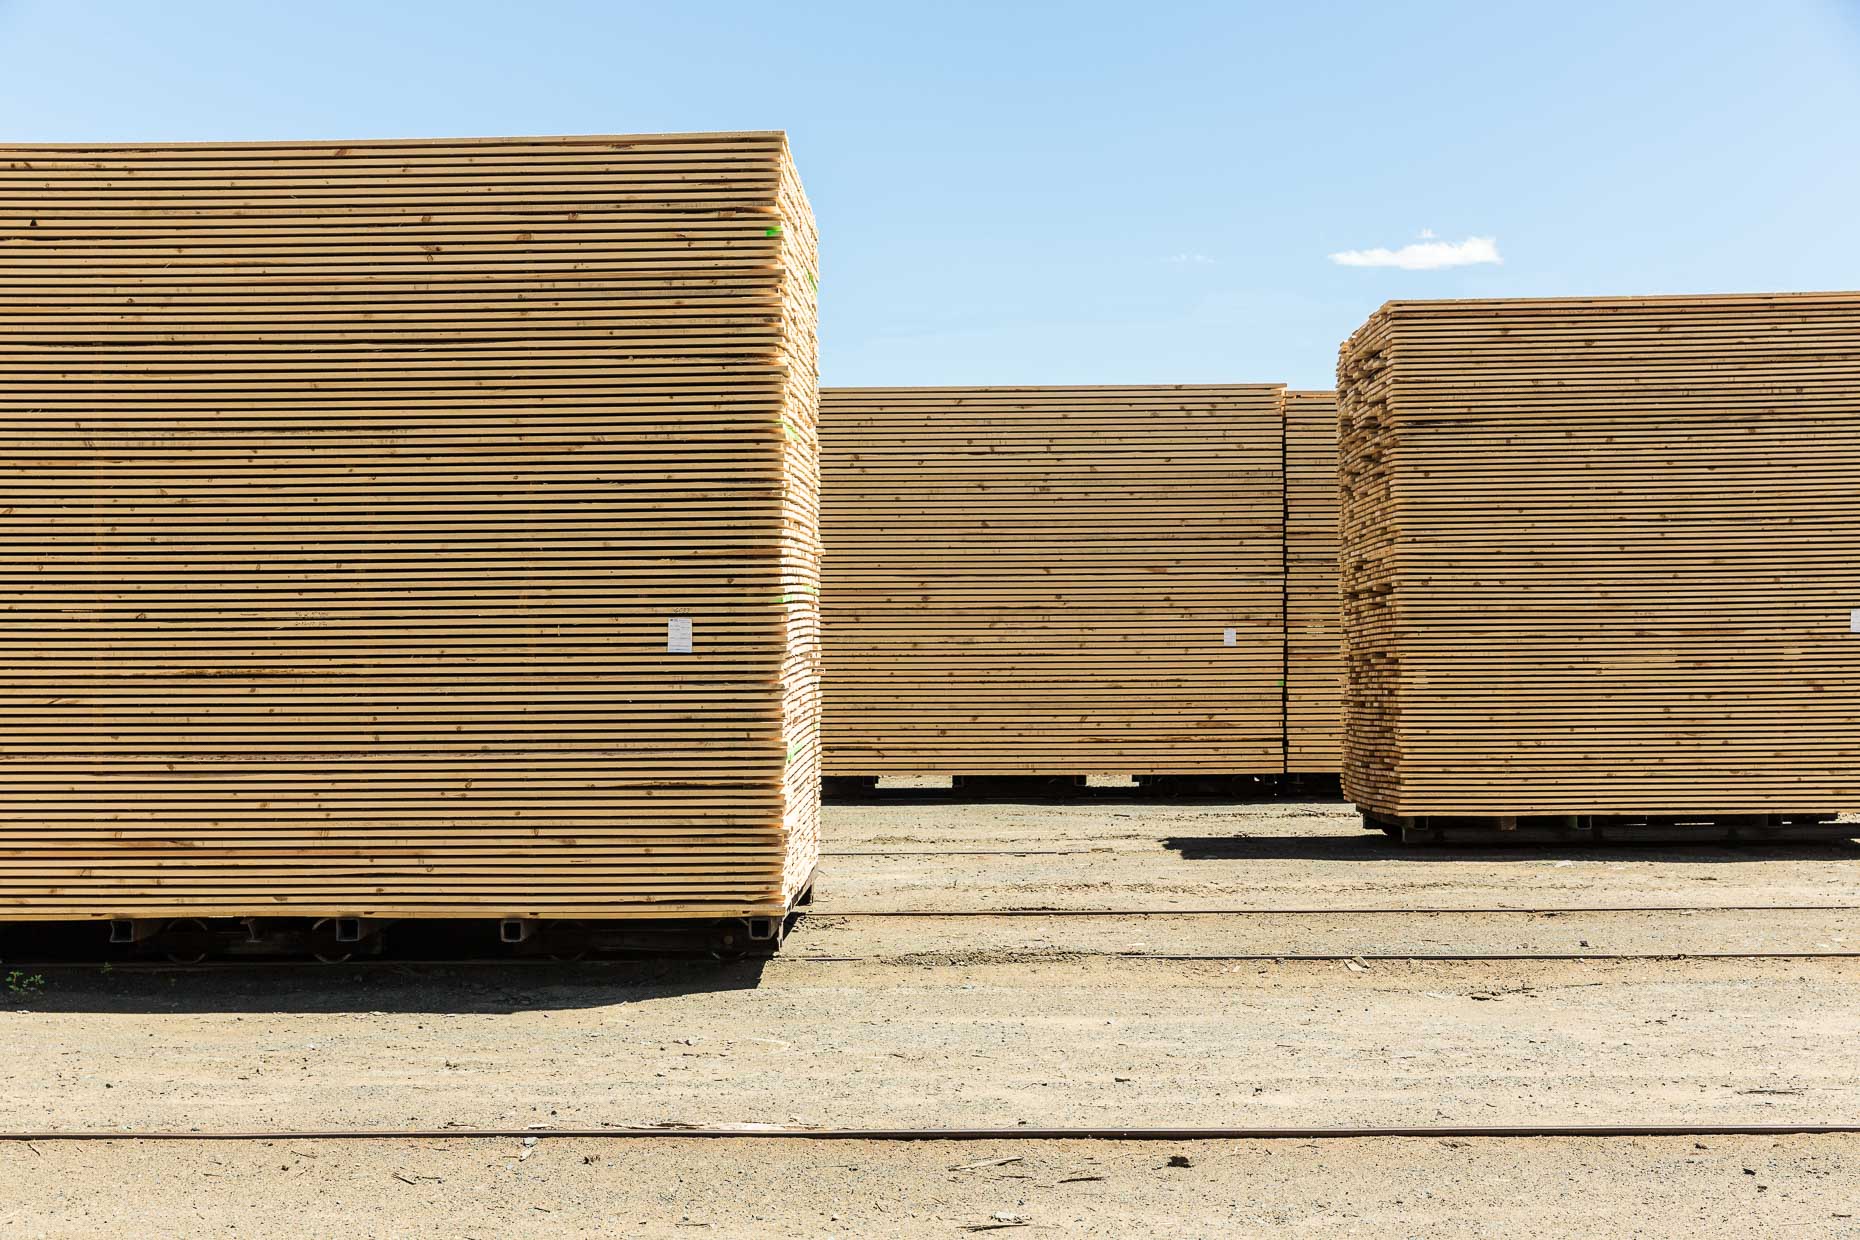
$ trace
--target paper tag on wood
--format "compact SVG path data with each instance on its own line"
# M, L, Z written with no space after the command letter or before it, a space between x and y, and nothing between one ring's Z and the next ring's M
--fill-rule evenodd
M1237 633L1236 629L1230 627L1223 630L1223 646L1233 647L1237 645Z
M691 617L672 617L668 619L667 638L667 652L686 654L693 652L693 625Z
M1856 609L1851 612L1850 619L1850 631L1856 633L1860 633L1860 609Z

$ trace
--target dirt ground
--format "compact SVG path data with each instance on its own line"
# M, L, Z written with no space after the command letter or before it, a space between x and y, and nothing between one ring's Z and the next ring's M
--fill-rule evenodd
M665 1237L1004 1237L1527 1236L1585 1237L1852 1236L1860 1233L1860 1146L1831 1137L1644 1139L1133 1143L1092 1142L862 1143L541 1140L527 1150L516 1140L391 1142L137 1143L0 1147L0 1230L9 1237L224 1236L393 1238L439 1236L495 1240L590 1235Z
M1860 876L1860 845L1416 851L1360 829L1346 807L1324 804L1216 805L1105 797L1062 805L907 798L831 808L817 905L775 961L141 973L47 969L43 991L4 999L0 1128L41 1130L584 1127L720 1122L917 1127L1612 1123L1836 1123L1860 1121L1860 958ZM0 1144L0 1234L315 1235L420 1235L959 1235L974 1227L1100 1235L1253 1235L1293 1227L1319 1234L1693 1234L1728 1230L1860 1235L1860 1137L1585 1140L972 1144L543 1139L526 1151L517 1141ZM1518 952L1575 959L1398 961L1376 954ZM1513 913L1451 910L1587 909L1678 905L1692 911ZM1773 960L1695 958L1711 952L1807 953ZM1816 905L1788 912L1731 905Z

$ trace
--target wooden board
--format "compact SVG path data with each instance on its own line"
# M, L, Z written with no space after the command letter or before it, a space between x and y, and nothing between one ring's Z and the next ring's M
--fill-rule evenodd
M822 392L826 770L829 775L943 774L1278 773L1283 769L1283 450L1279 385L961 388L827 388Z
M1389 303L1342 346L1339 370L1347 691L1344 789L1362 807L1387 815L1675 814L1818 813L1860 808L1860 293Z
M1286 526L1286 770L1291 773L1331 774L1341 766L1343 665L1340 600L1337 573L1338 540L1337 411L1334 391L1289 391L1284 394Z
M0 147L0 424L7 497L0 548L0 919L200 915L665 917L781 913L809 879L818 849L818 502L815 227L783 134L744 133L355 143L44 145Z

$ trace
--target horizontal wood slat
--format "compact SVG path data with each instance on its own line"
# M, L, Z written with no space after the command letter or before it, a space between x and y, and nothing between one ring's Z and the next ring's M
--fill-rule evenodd
M1277 773L1283 769L1284 547L1280 386L829 388L821 393L826 643L825 770L832 775L926 774Z
M1340 355L1343 598L1347 670L1345 792L1366 809L1390 816L1815 813L1860 809L1860 293L1388 303L1343 345Z
M1337 572L1338 542L1337 409L1334 391L1287 391L1284 397L1286 524L1286 770L1291 773L1324 774L1337 772L1341 766L1343 673L1341 609Z
M349 143L57 144L0 147L0 655L0 919L194 915L667 917L780 914L797 898L818 857L819 497L815 225L782 134L742 133Z

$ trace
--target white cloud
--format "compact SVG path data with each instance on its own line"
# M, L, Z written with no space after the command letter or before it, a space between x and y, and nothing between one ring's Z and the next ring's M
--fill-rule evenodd
M1215 261L1212 257L1199 253L1180 253L1168 257L1164 261L1177 265L1213 265Z
M1468 265L1503 263L1494 237L1470 237L1456 244L1435 240L1431 232L1423 232L1421 240L1394 250L1384 248L1344 251L1330 254L1330 260L1338 265L1358 267L1390 267L1408 270L1429 270Z

